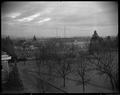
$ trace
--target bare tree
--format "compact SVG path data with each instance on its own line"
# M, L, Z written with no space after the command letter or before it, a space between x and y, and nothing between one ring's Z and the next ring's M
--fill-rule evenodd
M71 68L70 64L71 64L69 60L70 60L71 56L70 55L71 53L69 51L67 46L63 44L60 46L61 50L58 54L58 58L57 62L58 60L58 65L57 72L63 79L63 87L66 87L66 78L69 73L71 73Z
M86 58L86 54L85 54L81 52L79 52L79 58L77 58L77 65L76 72L78 76L79 74L80 79L79 84L82 84L83 86L83 94L85 91L85 85L90 79L88 75L89 67L88 69L89 64L87 62Z
M59 62L59 67L57 71L57 72L63 79L63 87L66 87L66 76L71 72L69 63L66 62L62 60L60 61Z
M118 58L118 54L116 50L115 51L116 47L115 49L114 44L115 42L111 40L110 36L107 37L107 40L106 38L102 39L102 37L100 40L100 37L95 36L94 35L91 39L89 50L90 54L92 55L89 55L93 57L91 58L89 58L89 62L90 62L95 65L94 71L95 70L97 70L100 75L106 75L109 79L112 86L113 90L118 89L118 64L117 60L118 62L117 56Z
M24 62L24 66L26 62L26 50L24 49L26 49L25 45L23 45L23 50L22 55L22 59Z
M54 66L54 62L56 54L55 49L56 51L55 43L50 40L51 41L47 41L41 44L40 45L38 50L35 55L36 55L36 65L38 69L39 76L41 76L41 66L44 66L42 65L47 66L48 69L45 70L48 72L49 76L47 76L48 81L49 80L52 80L52 77L51 76L53 72ZM41 88L43 89L44 88L44 84Z
M107 78L108 77L110 80L110 82L112 86L113 91L114 90L118 89L118 81L119 83L118 78L118 61L117 57L118 59L118 55L116 51L108 51L110 52L103 51L105 52L94 53L93 58L92 60L92 58L90 59L93 65L94 64L96 66L95 69L96 70L98 71L98 74L103 75L105 74Z

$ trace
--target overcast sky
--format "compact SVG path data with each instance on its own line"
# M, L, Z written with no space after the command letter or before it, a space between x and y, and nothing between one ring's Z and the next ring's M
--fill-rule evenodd
M8 35L18 37L33 37L34 34L38 37L48 37L63 36L64 34L64 30L66 31L65 34L66 37L79 36L92 36L94 30L98 30L97 31L100 36L108 36L108 35L112 36L117 35L118 31L118 6L116 2L103 2L105 1L99 2L94 2L96 1L90 2L86 2L79 1L81 2L6 2L2 4L1 24L2 26L2 35Z

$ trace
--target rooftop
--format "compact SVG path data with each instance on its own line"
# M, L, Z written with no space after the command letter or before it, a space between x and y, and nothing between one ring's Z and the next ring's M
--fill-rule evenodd
M2 60L10 60L11 59L11 55L10 57L6 52L2 51L1 61Z

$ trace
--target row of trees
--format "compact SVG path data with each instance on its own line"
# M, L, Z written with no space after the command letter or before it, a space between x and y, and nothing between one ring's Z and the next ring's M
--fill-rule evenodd
M12 40L11 40L9 36L5 38L2 38L1 45L2 51L6 52L14 58L16 58L17 57L15 53L14 44Z
M117 53L116 51L113 51L113 48L115 49L117 48L117 44L113 47L114 41L113 39L112 42L108 36L107 40L104 40L97 35L96 31L94 37L91 38L91 42L90 45L85 45L88 46L89 50L89 51L84 52L80 51L78 51L76 47L74 45L68 46L59 40L59 41L54 40L50 40L45 43L41 44L39 48L39 52L36 53L36 58L41 60L38 63L37 61L37 66L40 67L40 64L44 62L48 63L49 70L49 74L53 73L51 72L53 71L51 70L56 68L51 64L49 64L48 60L51 60L57 64L58 68L56 73L62 77L63 79L63 85L65 88L66 84L66 79L67 75L74 72L74 71L72 68L71 64L77 64L77 66L75 69L75 71L80 78L80 82L83 86L83 91L85 91L85 84L90 81L90 79L88 73L90 71L97 71L99 75L106 75L110 81L110 82L112 86L113 90L117 90L119 85L118 84L118 66L117 61L115 62L115 58L117 58ZM95 65L92 67L90 66ZM101 51L102 49L102 53Z
M90 49L88 49L89 51L84 52L77 50L79 49L72 44L71 46L67 46L64 42L59 39L60 40L50 40L39 44L39 48L35 55L36 56L36 60L40 60L36 62L36 64L39 69L39 76L41 72L40 65L41 64L47 63L46 64L48 67L49 79L51 79L52 74L54 70L52 69L57 69L56 72L56 74L63 78L63 87L67 86L66 85L66 77L71 73L75 72L80 78L79 81L81 82L79 83L83 85L83 92L85 92L85 87L86 83L90 81L90 76L89 78L88 72L92 70L93 72L94 70L98 71L99 75L106 75L109 79L113 89L114 90L118 89L119 87L118 82L119 84L118 75L118 62L114 62L115 56L116 58L119 57L115 54L117 54L117 52L112 50L115 49L118 47L118 40L117 36L115 40L111 40L111 38L109 37L105 40L102 38L98 36L97 32L96 31L91 39L91 43L89 45L85 45ZM15 55L14 52L13 44L9 37L7 37L7 38L2 40L2 48L12 53L9 53ZM75 70L73 69L72 68L71 64L76 64L76 66ZM93 65L94 65L94 67L90 67ZM8 43L9 44L4 44L4 43ZM50 60L51 62L51 63L49 62ZM6 46L7 45L9 46ZM8 49L5 49L6 48ZM54 63L56 64L53 64ZM58 67L55 67L56 66Z
M65 48L66 48L64 44L63 43L56 41L58 42L51 40L47 42L40 45L38 53L36 53L36 58L41 60L38 62L37 61L37 66L40 67L40 64L45 62L46 63L47 63L49 70L48 70L50 75L51 73L52 75L52 69L54 69L53 65L47 61L57 62L56 63L59 67L57 71L57 72L63 79L63 84L65 88L65 83L66 75L70 72L69 68L70 68L69 64L66 63L65 60L66 62L65 58L66 56L65 52L66 54ZM55 44L58 43L58 45Z
M37 66L39 69L39 73L41 73L40 68L40 64L45 63L43 62L47 63L48 69L49 67L49 72L48 72L51 77L52 75L52 71L55 71L57 75L59 75L63 80L63 87L66 87L66 81L67 77L70 73L74 73L74 72L80 77L79 81L80 81L82 85L83 83L83 91L85 91L85 84L90 80L88 76L87 78L88 73L87 71L89 70L88 65L88 61L87 63L86 57L87 53L81 52L76 52L76 48L77 49L74 45L70 46L65 45L63 42L59 41L56 41L58 42L51 40L53 41L48 41L45 45L45 43L40 45L39 49L39 53L37 50L36 57L38 59L40 59L38 63L37 61ZM77 65L75 69L72 68L72 64L75 65ZM52 64L48 62L49 60L53 62L55 62L55 64ZM54 66L52 65L56 65L56 67ZM55 69L57 70L52 70Z
M118 76L118 51L116 51L118 48L118 36L115 37L117 38L111 39L111 38L109 35L108 37L104 39L98 36L97 32L95 31L91 39L91 42L89 47L89 51L92 57L93 58L89 58L89 61L96 66L95 69L96 70L98 71L98 74L103 75L107 75L105 76L109 78L107 79L109 79L112 86L113 90L118 90L119 86L118 83L119 85Z

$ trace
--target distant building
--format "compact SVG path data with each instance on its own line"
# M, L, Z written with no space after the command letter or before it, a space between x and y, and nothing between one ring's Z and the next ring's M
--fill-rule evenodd
M26 46L21 47L23 46L19 47L16 47L16 53L19 59L22 58L28 58L26 59L31 58L35 57L35 53L38 48L33 45L27 45L23 44Z
M88 50L88 46L86 46L90 43L87 41L81 41L75 40L73 43L73 45L77 47L79 51L87 51Z
M2 51L1 62L2 60L2 69L7 70L9 73L9 68L8 61L11 60L12 57L5 52Z
M11 70L9 69L11 69L9 64L8 61L11 60L12 57L6 53L7 52L2 51L1 60L2 65L1 63L2 67L2 83L6 83L7 79L8 79L9 73Z
M24 53L25 51L25 57L28 58L34 58L35 56L35 54L38 48L33 45L29 45L31 46L25 48Z
M33 45L31 45L28 47L32 50L34 50L38 48Z

